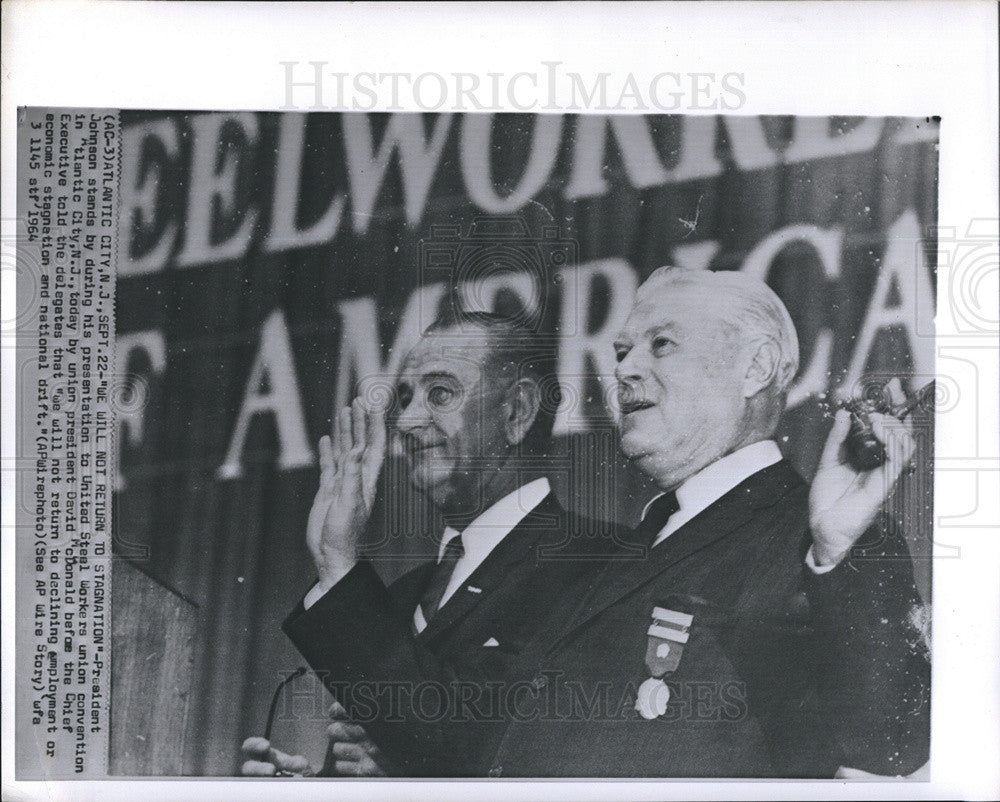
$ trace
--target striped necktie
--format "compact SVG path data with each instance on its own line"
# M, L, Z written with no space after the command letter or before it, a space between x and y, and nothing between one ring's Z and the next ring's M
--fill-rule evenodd
M442 557L433 570L420 600L420 608L425 621L429 623L438 609L456 564L464 554L461 534L451 538L447 543Z

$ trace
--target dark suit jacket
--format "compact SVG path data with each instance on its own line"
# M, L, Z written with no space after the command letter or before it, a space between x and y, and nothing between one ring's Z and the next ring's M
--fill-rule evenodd
M503 728L502 690L521 677L531 678L533 666L521 667L519 660L561 597L587 585L587 576L596 575L606 555L618 550L622 535L610 525L578 518L562 509L551 493L502 540L464 584L450 597L419 635L413 635L412 616L434 564L421 565L386 588L369 563L361 562L307 611L299 604L282 627L331 692L406 776L473 776L485 773Z
M912 565L903 540L877 525L861 541L867 544L826 574L814 574L802 563L808 543L808 486L785 461L754 474L658 545L642 560L612 562L589 591L553 616L550 631L537 637L538 655L523 658L537 665L538 702L508 725L489 773L494 776L831 777L839 764L887 775L910 773L927 761L929 665L919 634L909 623L919 600L912 579ZM653 606L693 614L690 636L676 670L665 678L671 693L666 715L646 721L633 709L637 687L651 675L645 663Z

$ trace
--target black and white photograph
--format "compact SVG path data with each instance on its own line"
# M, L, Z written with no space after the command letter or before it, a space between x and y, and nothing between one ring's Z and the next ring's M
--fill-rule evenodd
M16 97L16 148L5 151L4 242L5 503L4 733L18 797L34 799L31 781L132 780L130 796L169 778L230 794L384 798L476 781L490 798L508 789L617 795L615 781L726 783L739 799L796 793L928 795L954 731L957 648L956 572L995 567L995 543L978 558L963 537L995 538L996 418L996 287L996 216L945 217L944 190L961 180L945 157L950 129L946 105L858 114L851 105L759 104L751 70L690 68L581 70L572 62L538 57L526 70L383 70L377 58L321 62L305 47L269 64L271 104L125 103L92 92L83 103ZM994 650L995 609L984 609L977 664ZM634 785L629 793L679 794L688 785ZM335 18L373 9L330 5Z

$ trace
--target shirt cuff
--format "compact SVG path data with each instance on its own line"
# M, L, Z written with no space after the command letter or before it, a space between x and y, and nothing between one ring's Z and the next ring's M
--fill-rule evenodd
M805 563L812 573L817 574L825 574L837 567L839 562L821 566L816 563L813 550L813 546L810 546L805 556ZM307 595L307 600L305 603L307 609L310 603Z
M306 593L302 603L305 610L307 610L315 604L325 594L327 589L323 588L318 582Z

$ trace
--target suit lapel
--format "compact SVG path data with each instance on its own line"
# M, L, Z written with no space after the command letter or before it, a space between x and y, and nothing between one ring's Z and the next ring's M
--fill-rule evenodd
M671 534L665 541L648 550L644 558L622 559L609 563L563 628L557 640L561 640L608 608L648 583L673 566L723 538L752 519L755 510L774 504L801 480L790 464L783 460L752 475Z
M563 512L554 494L550 493L507 534L467 579L463 586L459 587L432 618L419 637L425 639L433 639L450 628L467 615L502 583L509 580L511 567L533 557L538 541L556 529ZM467 586L478 588L481 592L469 592Z

